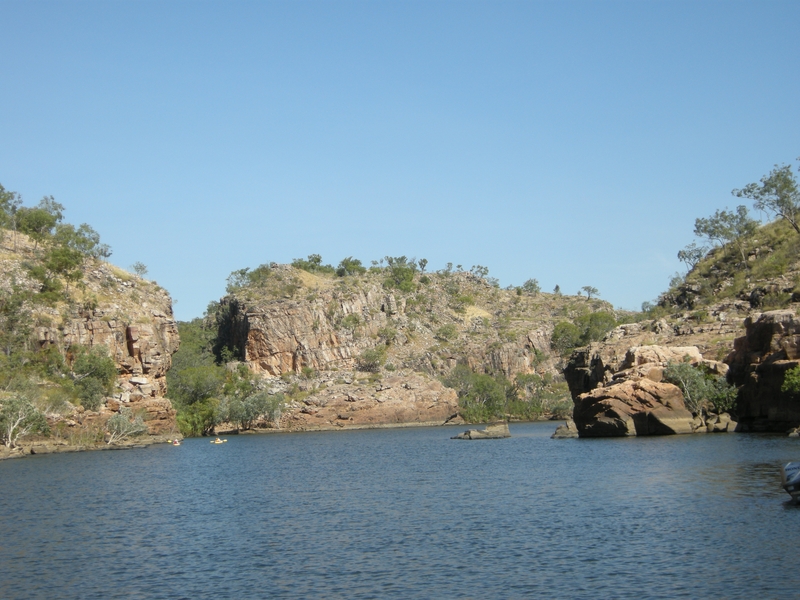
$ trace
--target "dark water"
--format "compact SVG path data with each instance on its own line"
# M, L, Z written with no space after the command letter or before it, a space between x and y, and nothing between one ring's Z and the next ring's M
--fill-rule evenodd
M518 598L522 597L621 598L797 598L797 540L800 529L800 508L789 505L778 480L781 463L800 459L800 442L784 437L725 435L603 440L549 440L554 423L511 425L513 439L492 441L455 441L447 438L460 430L432 428L228 437L229 443L215 447L205 439L186 440L181 447L162 446L136 450L55 455L0 462L0 598Z

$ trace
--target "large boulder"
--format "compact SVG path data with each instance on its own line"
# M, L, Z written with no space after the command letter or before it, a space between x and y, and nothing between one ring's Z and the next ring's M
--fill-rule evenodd
M598 388L580 396L575 401L573 418L581 437L615 437L641 435L662 435L692 433L692 422L693 416L685 407L683 395L680 389L673 385L644 378L637 380L628 380L611 386Z
M656 382L662 381L663 370L669 363L687 361L694 365L703 364L713 372L723 376L728 372L726 363L705 359L697 346L665 346L652 344L633 346L624 349L618 345L603 343L590 345L574 351L564 370L564 374L572 395L573 399L598 387L632 379L646 378Z

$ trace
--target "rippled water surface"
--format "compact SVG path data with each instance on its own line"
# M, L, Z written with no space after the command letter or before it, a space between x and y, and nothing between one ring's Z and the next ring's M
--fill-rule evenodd
M229 443L217 446L204 439L187 439L181 447L161 446L125 451L53 455L0 462L0 598L390 598L645 597L784 598L797 594L797 533L800 529L800 509L787 503L789 497L779 486L780 464L800 458L800 442L784 437L721 435L599 440L549 440L554 423L511 425L512 439L487 441L449 440L460 429L430 428L228 437Z

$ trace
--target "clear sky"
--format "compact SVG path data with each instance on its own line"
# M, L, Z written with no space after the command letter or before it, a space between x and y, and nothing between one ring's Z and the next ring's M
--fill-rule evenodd
M636 309L662 292L680 266L675 253L691 241L694 219L740 203L729 191L759 179L777 163L793 163L800 154L800 2L655 2L435 2L53 2L0 0L0 182L32 205L46 194L65 205L68 222L91 224L113 249L112 262L126 268L138 260L173 295L177 319L200 317L209 301L221 298L230 271L319 253L330 264L352 255L366 263L386 255L428 258L430 270L452 264L487 266L503 287L536 277L546 292L558 284L566 294L590 284L618 308Z

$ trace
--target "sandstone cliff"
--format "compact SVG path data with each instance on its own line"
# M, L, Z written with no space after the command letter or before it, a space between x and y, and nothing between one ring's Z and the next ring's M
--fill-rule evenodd
M291 266L274 264L258 269L258 279L246 285L233 286L207 321L218 333L218 348L248 365L249 369L265 378L274 392L283 392L297 384L309 395L294 403L280 419L280 427L303 428L442 422L459 412L456 394L437 380L461 363L478 373L500 373L511 379L520 374L533 374L559 382L561 358L551 351L551 336L556 322L598 310L610 310L608 303L585 298L499 289L484 277L466 272L415 273L412 283L403 290L388 285L385 269L346 277L308 272ZM369 387L357 393L336 386L370 377Z
M721 362L733 346L733 340L742 333L749 310L741 305L721 304L704 311L703 323L698 323L695 316L689 313L677 314L668 319L649 320L617 327L606 335L603 341L574 350L563 371L573 398L603 385L637 376L645 376L651 368L663 368L669 361L682 361L688 356L693 363L702 362L715 372L724 375L727 371L727 366Z
M220 303L221 327L225 340L254 371L273 377L288 372L301 372L304 367L319 370L338 368L353 369L362 351L384 345L388 348L387 362L396 366L404 365L433 374L443 373L461 359L478 371L499 371L509 376L536 371L556 373L557 358L550 351L550 339L556 314L587 304L586 300L567 297L556 299L550 294L520 296L513 292L495 288L481 278L462 272L445 276L431 274L412 293L385 288L381 276L369 274L341 279L308 273L285 265L275 265L271 270L271 285L261 290L243 290L223 298Z
M22 329L28 337L27 348L38 352L55 351L63 357L67 366L71 363L76 348L105 348L116 366L118 377L112 394L103 398L98 410L86 410L76 402L48 401L43 409L50 424L51 437L47 443L88 446L102 440L103 423L122 407L129 407L133 414L142 416L152 437L175 432L175 411L166 397L166 373L179 343L177 327L172 315L172 302L169 294L155 283L140 278L99 260L87 256L81 269L80 278L69 282L64 292L41 301L37 295L42 284L30 276L40 259L41 251L23 234L14 237L6 236L0 245L0 292L7 303L12 296L25 299L16 309L28 321ZM38 387L46 389L54 385L41 380Z

